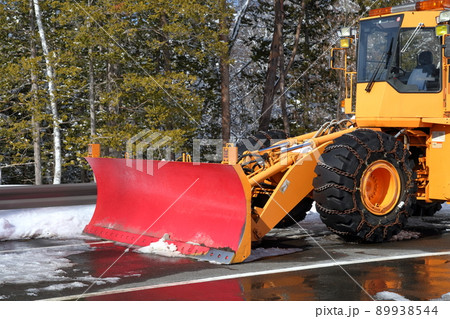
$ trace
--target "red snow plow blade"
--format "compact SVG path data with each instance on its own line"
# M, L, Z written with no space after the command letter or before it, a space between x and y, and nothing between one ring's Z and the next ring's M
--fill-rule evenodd
M181 254L199 259L227 263L241 262L250 255L251 246L250 221L250 186L240 166L216 164L172 162L165 162L146 160L115 159L103 158L86 158L94 171L97 183L97 202L94 214L84 232L101 238L135 246L147 246L164 238L168 244L174 244Z

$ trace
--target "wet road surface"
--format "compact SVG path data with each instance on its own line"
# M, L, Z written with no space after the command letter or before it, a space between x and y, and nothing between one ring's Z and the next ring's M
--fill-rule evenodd
M269 234L254 252L255 259L241 264L220 265L183 258L173 258L137 253L109 242L86 239L60 240L41 239L0 243L0 299L5 300L253 300L315 300L319 301L386 300L386 291L408 300L450 300L450 217L447 211L432 218L411 220L402 240L379 244L364 245L344 242L312 218L301 223L302 229L276 230ZM271 251L275 251L275 256L270 256Z

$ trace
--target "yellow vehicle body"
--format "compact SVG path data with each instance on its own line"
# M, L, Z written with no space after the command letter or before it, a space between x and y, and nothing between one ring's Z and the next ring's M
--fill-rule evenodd
M417 194L418 199L427 201L438 200L446 201L450 199L450 171L444 159L450 158L450 148L447 143L450 130L450 118L449 81L445 80L441 84L441 88L435 92L405 93L400 93L388 82L376 83L370 92L365 91L366 83L357 83L356 88L356 101L347 100L347 110L351 114L355 114L355 122L358 127L377 127L385 130L391 128L406 128L410 130L411 137L421 141L418 146L425 150L423 157L427 172L425 189ZM380 15L384 17L395 16L401 13L403 17L401 28L416 28L419 24L423 24L422 28L435 28L437 18L442 10L450 5L449 1L424 1L430 4L429 10L399 12ZM442 65L441 74L442 79L449 79L449 69L448 60L444 55L444 49L442 53L440 64ZM355 103L356 107L353 112L348 108L348 103ZM420 129L420 137L415 136L413 130ZM373 19L373 16L362 20ZM431 3L436 4L432 8Z
M345 52L343 66L337 66L333 56L332 67L345 72L346 94L343 106L348 118L327 122L317 131L238 153L234 145L226 145L222 164L160 162L141 159L132 160L89 159L98 181L98 201L94 217L84 231L96 236L136 246L148 245L163 239L182 254L200 259L224 263L242 262L250 255L252 242L257 242L275 227L285 227L302 221L314 201L322 220L332 231L346 239L370 242L380 242L388 240L403 228L411 214L430 215L439 210L441 202L450 201L450 169L446 162L450 157L449 53L444 50L444 43L450 48L450 14L441 16L450 6L450 0L437 0L372 10L367 18L361 19L358 36L348 28L341 33L343 47L331 52ZM356 72L350 68L347 58L352 43L358 43ZM275 137L265 132L263 139Z
M430 93L410 93L400 94L388 83L377 83L369 93L365 91L365 83L357 83L356 102L356 122L359 127L407 127L411 128L420 127L430 127L434 121L440 121L447 116L444 116L447 111L446 101L448 83L443 83L444 86L441 91ZM440 10L432 10L430 11L421 11L403 12L403 16L402 28L415 28L418 24L423 24L423 28L429 27L434 28L436 25L436 18L439 14ZM444 68L442 78L448 78L448 68ZM386 16L393 16L398 14L396 14L384 15Z

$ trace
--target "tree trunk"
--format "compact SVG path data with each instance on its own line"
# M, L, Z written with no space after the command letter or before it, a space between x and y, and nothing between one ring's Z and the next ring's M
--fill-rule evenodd
M161 48L162 50L162 60L161 67L164 72L171 72L170 53L167 36L166 36L164 28L168 25L167 16L165 12L162 12L160 15L161 26L162 30L159 36L162 43L164 43Z
M280 53L279 51L279 59L280 77L279 82L280 96L279 100L280 102L280 106L282 113L282 117L285 134L289 136L290 132L289 124L289 120L286 105L286 99L285 84L284 55L284 51L283 38L281 38L281 44L283 44L279 46Z
M285 68L285 77L292 66L296 56L298 48L300 37L302 23L303 17L305 13L306 4L306 0L302 0L301 10L302 14L299 15L298 24L297 24L293 47L291 56L287 66Z
M94 70L93 51L92 47L88 47L88 62L89 84L89 102L90 124L90 134L91 138L96 137L96 123L95 100L95 83ZM88 30L91 26L90 19L87 19ZM92 0L88 0L88 6L92 6Z
M230 142L231 130L231 115L230 106L229 83L229 63L222 58L221 58L220 62L221 84L221 96L222 118L222 134L223 144Z
M229 42L228 29L228 25L226 17L226 0L221 0L221 12L222 14L220 24L221 31L219 37L220 41L226 44L227 49L222 54L220 58L221 93L222 124L222 141L224 145L230 141L231 129L230 97L229 86L230 82L229 61L229 51L228 46Z
M42 185L42 171L41 148L40 127L40 123L39 118L40 112L38 104L37 91L38 91L37 80L37 76L33 67L31 70L31 83L32 105L32 133L33 139L34 161L35 185ZM36 45L34 37L35 22L34 17L33 1L31 0L29 1L30 8L30 51L32 60L36 60L35 59L37 55L36 49Z
M89 71L88 69L89 75L89 100L90 122L90 132L91 138L95 137L96 135L96 122L95 101L95 93L94 72L93 61L92 52L92 48L88 48L89 62L88 60L89 67Z
M61 184L61 166L62 162L61 151L60 122L57 106L56 99L54 83L54 72L51 63L44 30L42 20L39 3L39 0L33 0L35 14L43 52L45 60L46 66L46 70L48 85L48 89L53 125L53 133L54 155L54 175L53 184Z
M275 15L274 30L271 46L266 79L264 87L264 92L263 103L261 111L261 115L259 121L259 130L266 131L269 129L274 98L276 77L277 77L277 71L279 59L279 55L282 35L283 19L283 10L284 0L274 0Z
M106 82L107 92L109 93L108 108L108 112L112 115L118 115L120 110L120 103L121 103L116 83L116 79L119 77L121 70L120 64L108 61L107 66L107 77ZM116 158L121 157L121 152L111 146L109 148L105 148L106 156L110 156ZM113 117L113 119L109 120L109 127L118 127L119 123L117 118Z
M306 4L306 0L302 0L301 10L302 14L299 15L299 17L294 38L294 43L292 49L291 55L288 63L286 67L284 67L284 77L285 79L292 66L295 60L295 57L297 53L299 44L301 30L302 22L305 10ZM280 85L280 81L278 81L275 88L275 91L278 91ZM282 41L283 47L284 45L284 41ZM284 21L284 16L283 18ZM284 15L284 11L283 14Z

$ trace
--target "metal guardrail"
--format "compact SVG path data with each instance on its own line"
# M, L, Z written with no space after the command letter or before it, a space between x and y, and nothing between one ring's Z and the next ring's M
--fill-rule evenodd
M85 184L70 184L48 185L38 185L0 186L0 210L24 208L63 206L94 204L96 203L97 193L96 183L89 183Z

